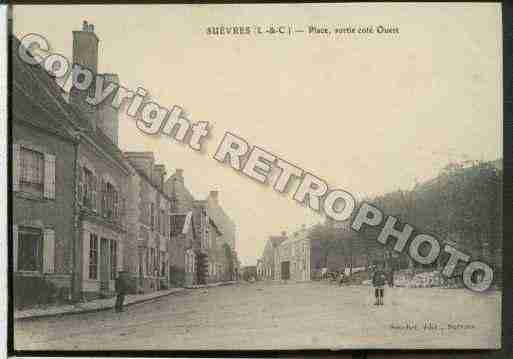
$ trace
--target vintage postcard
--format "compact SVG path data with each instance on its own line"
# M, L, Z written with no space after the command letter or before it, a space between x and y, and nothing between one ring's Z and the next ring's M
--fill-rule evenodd
M11 68L12 74L12 217L10 242L15 351L134 350L446 349L495 349L501 347L503 122L502 105L502 24L500 3L418 4L321 4L117 5L17 5L12 8Z

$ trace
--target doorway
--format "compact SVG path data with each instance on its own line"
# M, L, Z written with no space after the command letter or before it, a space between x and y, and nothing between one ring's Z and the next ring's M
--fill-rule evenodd
M286 262L281 262L281 278L282 280L286 280L290 279L290 262L288 261L284 261Z

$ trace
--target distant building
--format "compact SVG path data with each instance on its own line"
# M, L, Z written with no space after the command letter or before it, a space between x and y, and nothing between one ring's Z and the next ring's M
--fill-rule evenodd
M125 152L125 157L132 167L132 172L127 200L127 212L128 232L126 249L124 254L126 266L136 279L137 288L139 292L149 292L169 287L170 276L169 265L172 259L171 252L172 231L170 217L172 209L172 201L163 191L163 184L166 171L163 165L155 164L153 152Z
M166 180L164 186L164 192L172 199L172 204L173 238L171 245L171 254L172 258L171 265L171 280L175 286L182 285L186 286L206 283L205 264L205 253L206 237L207 233L204 227L206 213L196 213L195 199L185 184L183 169L176 169L175 173Z
M266 243L262 256L261 261L260 268L261 274L259 278L262 280L269 280L278 279L275 274L276 262L276 249L283 241L287 240L286 232L282 232L280 236L270 236Z
M308 232L303 230L295 233L293 236L280 243L277 247L275 253L275 266L274 275L276 279L286 280L307 281L311 279L311 242L308 236Z

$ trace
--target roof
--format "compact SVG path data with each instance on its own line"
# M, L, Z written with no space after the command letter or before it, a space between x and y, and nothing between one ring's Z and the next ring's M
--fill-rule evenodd
M287 240L287 237L285 236L270 236L269 239L270 242L273 247L275 248L280 245L280 244L286 240Z
M131 165L132 169L142 178L147 182L149 183L151 187L155 190L162 196L166 199L171 202L172 201L170 197L161 189L157 186L155 184L148 176L145 172L136 167L137 166ZM129 158L125 158L125 159L128 163L132 164L132 163Z
M13 86L13 116L16 118L32 124L38 127L43 127L59 135L72 139L79 128L73 121L70 114L67 110L68 105L62 97L58 86L43 68L39 65L31 65L24 62L18 55L18 49L21 45L19 39L14 36L12 37L13 55L11 58Z
M12 58L13 68L13 81L25 94L29 96L30 102L42 105L48 110L50 117L45 119L45 126L47 126L69 136L73 133L79 131L85 134L96 144L126 170L129 171L121 150L103 133L99 127L93 128L91 124L80 110L75 106L67 102L63 96L62 89L55 81L39 64L33 65L28 64L21 60L17 54L22 42L14 35L12 37L13 54ZM22 99L14 95L13 102L13 106L14 112L24 117L31 114L23 114L26 107L31 105L25 102L21 103L16 101ZM39 111L37 120L40 121L39 117L41 113ZM33 114L28 118L29 122Z

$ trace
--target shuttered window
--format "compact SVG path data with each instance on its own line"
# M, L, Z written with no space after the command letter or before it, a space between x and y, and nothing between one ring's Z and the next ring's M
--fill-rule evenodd
M95 193L95 178L93 172L86 167L82 167L83 179L83 205L88 208L93 210L95 206L94 191Z
M102 217L112 220L118 220L120 215L119 210L119 198L118 193L114 185L109 182L102 180L101 185L102 207Z
M27 146L16 144L13 147L13 190L32 194L32 195L49 199L55 199L55 157L54 155L35 150Z
M17 236L16 256L17 270L22 271L41 271L43 262L42 248L43 240L42 232L40 229L27 227L18 227Z
M45 170L44 154L24 147L18 146L17 151L17 158L18 162L16 170L17 176L15 176L17 184L16 188L20 191L33 194L42 197L44 185L44 168Z

